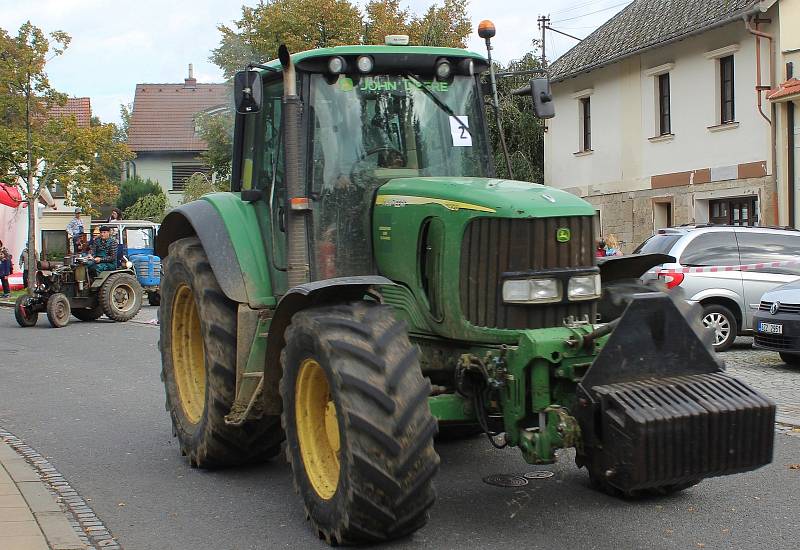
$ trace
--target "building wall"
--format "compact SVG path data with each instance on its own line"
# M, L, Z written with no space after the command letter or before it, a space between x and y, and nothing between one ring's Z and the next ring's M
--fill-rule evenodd
M140 178L152 180L158 182L168 199L171 206L176 206L182 203L183 192L172 190L172 169L173 163L200 163L199 159L195 153L177 153L137 153L137 157L134 161L136 168L136 173Z
M653 232L653 197L664 201L674 196L673 223L692 223L705 215L695 207L694 195L722 189L730 196L758 193L760 223L775 223L775 190L770 125L758 112L756 98L756 44L741 22L736 22L621 61L607 67L552 84L557 117L549 122L545 145L545 183L568 190L601 207L602 233L618 233L629 250ZM709 58L709 52L734 45L735 125L719 126L719 67L717 58ZM671 136L659 136L658 123L657 73L665 71L670 73ZM580 152L580 96L591 97L592 152ZM761 55L764 84L768 84L769 49L763 41ZM778 25L762 25L761 29L769 32ZM764 111L769 114L769 106L765 100Z

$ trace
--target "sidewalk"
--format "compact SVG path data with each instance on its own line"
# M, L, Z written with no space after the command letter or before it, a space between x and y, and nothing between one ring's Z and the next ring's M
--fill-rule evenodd
M83 550L87 548L80 540L55 498L28 462L0 438L0 549L5 550Z

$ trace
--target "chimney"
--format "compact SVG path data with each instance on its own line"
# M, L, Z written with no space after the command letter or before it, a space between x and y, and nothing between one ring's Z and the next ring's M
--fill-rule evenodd
M184 88L187 89L195 89L197 84L197 80L193 76L193 65L190 63L188 67L188 78L185 79Z

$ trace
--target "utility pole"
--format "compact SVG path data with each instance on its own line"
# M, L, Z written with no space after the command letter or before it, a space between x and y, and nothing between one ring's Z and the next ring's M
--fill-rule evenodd
M542 68L546 68L547 64L546 55L545 45L546 31L549 26L550 20L549 16L542 15L537 18L538 26L541 31L541 62Z

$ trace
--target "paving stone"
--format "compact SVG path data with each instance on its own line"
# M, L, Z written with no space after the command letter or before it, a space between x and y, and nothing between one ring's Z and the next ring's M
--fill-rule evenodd
M30 520L24 521L4 521L0 520L0 548L3 548L3 541L5 537L22 536L41 536L42 534L38 524L32 517Z
M49 549L45 540L40 534L36 536L4 536L0 535L0 548L11 550L49 550Z
M16 456L18 457L7 460L4 458L2 459L4 467L12 479L16 482L37 481L42 481L39 477L27 462L22 457Z
M62 512L53 495L47 489L45 485L39 482L23 482L19 484L19 488L28 505L34 513L39 512Z
M34 518L23 499L19 504L21 505L17 507L12 507L0 508L0 522L24 522L33 520Z
M68 523L64 514L60 512L44 512L35 514L37 520L48 542L53 550L83 550L85 547L78 538L77 534L74 530Z
M0 519L3 519L3 513L2 509L13 508L27 507L27 503L20 493L16 493L18 494L0 495Z
M18 489L17 489L16 485L10 482L8 483L4 483L0 482L0 495L14 495L19 493Z

